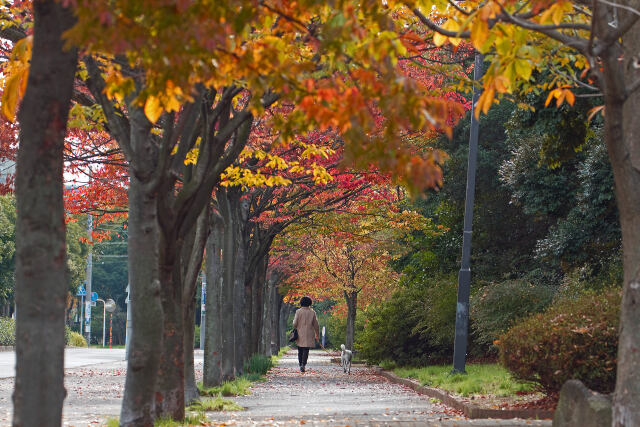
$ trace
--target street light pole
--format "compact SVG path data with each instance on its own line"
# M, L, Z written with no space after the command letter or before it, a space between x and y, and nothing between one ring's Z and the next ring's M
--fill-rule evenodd
M104 300L99 298L95 301L100 302L104 303L103 304L103 349L105 346L105 333L106 315L106 305Z
M92 244L93 240L92 235L93 227L93 223L91 214L88 214L87 218L87 226L89 245L89 251L87 256L86 277L86 292L87 294L85 312L85 327L86 331L82 331L82 334L86 332L86 336L88 345L91 345L91 306L92 284Z
M203 270L201 276L202 277L201 286L202 290L201 291L201 309L200 332L200 344L199 348L204 349L205 336L206 316L206 310L205 306L206 296L206 285L207 287L206 275Z
M471 277L470 263L472 232L473 208L474 204L478 138L479 130L479 123L475 116L475 108L481 92L478 86L482 77L483 69L483 55L477 52L475 56L474 78L475 84L473 92L471 115L471 125L469 143L468 166L466 190L464 222L461 268L459 272L455 330L453 372L465 373L465 364L468 336L469 312L470 281Z
M115 301L114 300L110 298L106 300L106 302L103 300L98 298L97 301L101 301L103 304L103 348L105 347L106 343L105 327L106 323L106 311L108 311L112 314L116 307ZM111 329L110 332L111 334Z

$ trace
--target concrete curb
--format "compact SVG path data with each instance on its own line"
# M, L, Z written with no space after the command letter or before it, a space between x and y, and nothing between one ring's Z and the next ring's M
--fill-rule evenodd
M462 412L468 419L481 419L485 418L508 419L515 418L526 419L552 419L555 412L541 409L491 409L481 408L475 405L459 401L447 392L439 389L423 386L411 379L397 377L396 375L379 367L374 367L374 369L383 377L394 383L404 385L421 394L438 399L445 404L453 408Z
M0 346L0 352L10 351L14 351L15 347L13 346Z

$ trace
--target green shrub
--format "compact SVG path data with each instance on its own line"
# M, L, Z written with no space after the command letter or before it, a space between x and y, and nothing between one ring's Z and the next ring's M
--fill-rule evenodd
M84 337L80 334L76 332L70 331L69 338L67 345L73 347L88 347L88 345Z
M256 374L260 376L266 374L273 366L272 360L271 358L261 354L253 354L250 358L244 365L244 370L246 375Z
M328 319L327 328L327 334L325 342L326 347L330 345L332 348L339 349L341 344L346 343L346 316L342 318L334 315ZM354 341L357 342L364 328L365 322L365 318L361 311L357 311L356 316L354 335Z
M480 344L486 346L491 346L494 341L519 319L541 312L551 304L555 290L552 286L541 285L515 280L510 280L502 282L489 284L474 295L471 300L471 316L472 320L471 327L476 341Z
M590 389L606 394L614 390L620 304L620 289L611 289L601 294L586 294L575 300L560 300L553 304L546 312L534 315L518 323L499 339L500 363L511 371L517 379L532 382L549 394L556 394L566 380L579 379Z
M15 346L15 320L11 318L1 317L0 320L0 345L5 346Z
M452 356L455 325L457 287L454 277L445 276L429 279L418 286L410 286L396 291L392 297L369 308L366 314L366 326L357 342L355 348L361 352L360 356L372 363L378 363L384 360L393 360L396 365L420 365L448 360Z

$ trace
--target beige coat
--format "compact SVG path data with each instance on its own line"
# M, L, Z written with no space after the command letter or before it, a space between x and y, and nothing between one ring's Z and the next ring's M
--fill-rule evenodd
M319 326L315 311L309 307L302 307L296 311L292 326L298 330L298 338L296 342L299 347L315 347L315 340L319 335Z

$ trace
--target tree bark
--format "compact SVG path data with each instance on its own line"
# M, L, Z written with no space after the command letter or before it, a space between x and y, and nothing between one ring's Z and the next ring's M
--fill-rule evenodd
M224 377L222 367L223 329L223 313L221 309L222 283L222 267L221 262L223 238L223 228L222 219L216 214L212 214L211 232L207 241L206 276L207 274L206 306L204 356L203 383L204 387L213 387L221 384Z
M183 288L179 255L182 249L183 238L178 236L173 230L169 230L165 227L161 227L159 250L159 263L161 290L161 298L164 316L162 326L163 333L160 364L158 372L158 379L155 396L155 412L156 418L169 417L175 420L183 420L185 415L184 400L184 333L183 310Z
M227 195L227 190L220 188L217 192L217 198L223 223L222 272L222 286L221 307L223 323L222 324L222 347L221 362L223 377L223 381L231 380L236 377L235 340L234 315L234 270L236 253L236 249L234 235L231 225L231 208Z
M617 377L613 403L613 425L617 427L640 425L640 343L640 330L637 323L640 318L640 122L637 115L640 110L640 90L628 94L626 89L631 83L640 81L640 72L634 64L640 51L640 26L637 22L623 38L624 54L614 49L609 50L603 60L605 107L605 138L613 168L616 187L616 195L620 218L624 259L624 280L618 350ZM640 1L630 1L626 4L638 10L640 6ZM624 67L620 60L621 56L625 58Z
M269 349L268 356L277 355L279 351L278 327L279 321L279 310L281 302L278 297L277 287L280 279L278 272L276 271L269 276L271 298L270 319L270 332Z
M233 190L231 199L232 215L231 229L233 233L235 248L234 284L233 325L234 329L235 359L236 375L242 375L244 368L244 364L248 359L250 352L246 351L245 344L246 328L251 326L245 322L244 310L246 297L245 290L245 277L247 254L243 231L247 218L249 205L247 201L242 198L242 192L238 190Z
M185 405L188 405L199 398L199 392L196 383L195 375L194 356L195 306L197 286L197 279L202 267L205 244L208 236L209 220L209 210L207 205L202 211L194 228L189 237L182 252L183 277L184 289L183 298L184 350L185 358L184 373L185 383L184 387L185 401Z
M344 293L345 299L347 306L347 319L345 341L345 345L347 349L353 350L354 339L357 302L358 292L353 290L347 291L345 289Z
M149 137L151 125L142 110L133 105L129 105L131 129L131 147L134 158L130 160L130 168L128 230L128 259L130 294L132 313L133 333L130 339L126 381L120 417L120 426L147 426L153 424L154 412L154 396L160 359L159 354L162 343L162 328L163 310L160 299L160 284L158 274L158 244L157 193L149 185L156 166L155 146Z
M64 48L62 34L74 24L72 12L57 2L38 0L33 2L34 14L34 34L32 56L26 91L19 114L20 128L16 186L17 201L16 266L15 270L17 315L16 336L16 378L13 399L13 426L60 426L63 401L66 394L64 387L64 325L68 279L66 260L65 217L63 198L63 159L64 141L77 61L77 50Z

